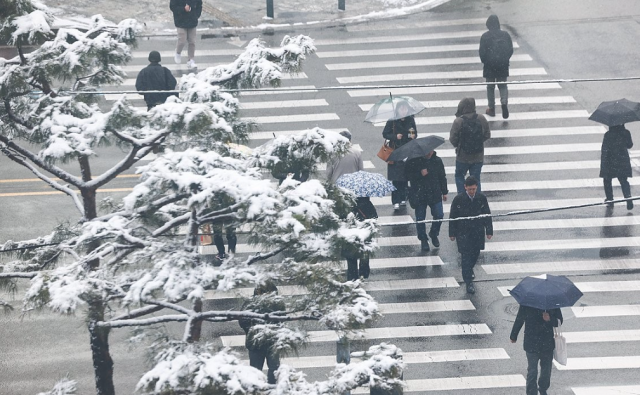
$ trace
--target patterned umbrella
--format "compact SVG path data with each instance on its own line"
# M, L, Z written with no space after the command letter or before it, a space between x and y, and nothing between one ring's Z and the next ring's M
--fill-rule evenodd
M403 117L417 114L426 108L421 102L420 102L408 96L397 96L393 97L391 96L382 100L381 100L372 106L365 118L365 122L376 123L403 118ZM403 106L406 105L408 110L407 114L400 115L398 112L398 106Z
M363 171L359 171L355 173L344 174L336 180L336 185L353 191L357 197L382 197L391 192L396 190L392 183L386 179L383 175L376 173L372 173Z

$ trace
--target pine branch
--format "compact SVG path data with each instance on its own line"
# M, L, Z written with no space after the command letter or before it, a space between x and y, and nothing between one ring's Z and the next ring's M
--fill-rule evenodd
M277 255L282 252L290 246L286 245L276 249L264 254L259 252L255 255L249 257L244 263L244 264L248 266L253 264L254 263L265 260Z
M162 306L152 305L154 306L145 306L145 307L130 311L129 313L119 316L115 317L112 321L120 321L133 319L150 314L160 311L165 308Z
M11 107L11 103L9 98L8 98L4 100L4 106L8 116L10 120L28 129L32 129L32 126L26 121L21 119L15 115Z
M128 169L134 164L140 160L140 158L145 156L153 148L141 149L135 145L134 145L126 157L117 164L99 176L90 181L86 184L88 188L98 188L108 183ZM144 154L141 156L136 155L140 152Z
M189 212L173 219L154 231L152 234L154 236L159 236L168 231L174 227L187 223L190 219L191 213Z

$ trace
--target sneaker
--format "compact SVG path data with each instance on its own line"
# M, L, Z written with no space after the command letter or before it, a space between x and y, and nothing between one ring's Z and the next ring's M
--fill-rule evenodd
M193 59L190 59L187 63L187 68L190 69L195 69L198 67Z
M400 204L396 203L393 207L394 207L394 211L398 211L400 208Z
M400 202L400 206L406 206L406 204L407 206L406 201L405 202L404 200Z
M429 235L431 239L433 246L436 248L440 247L439 239L438 239L437 235L434 235L430 233Z
M503 104L501 105L502 111L502 115L503 119L508 119L509 117L509 113L508 109L507 104Z
M495 117L495 108L487 108L485 112L488 115L493 117L494 115Z
M632 210L634 208L634 204L632 200L627 200L626 205L628 210Z
M421 240L421 250L427 252L425 251L430 251L430 248L428 240L424 239L426 240Z
M613 208L614 206L614 205L611 201L610 199L605 199L605 203L607 203L607 205L606 206L610 208Z
M181 64L181 54L177 53L175 53L174 56L174 60L176 64Z
M467 283L466 288L467 293L472 294L476 293L475 292L475 288L473 284L471 283Z

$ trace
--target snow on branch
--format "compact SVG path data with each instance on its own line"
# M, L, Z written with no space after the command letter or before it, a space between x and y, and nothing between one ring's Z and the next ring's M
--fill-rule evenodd
M50 391L44 392L39 393L38 395L73 395L77 394L77 384L75 380L70 380L67 376L56 383Z

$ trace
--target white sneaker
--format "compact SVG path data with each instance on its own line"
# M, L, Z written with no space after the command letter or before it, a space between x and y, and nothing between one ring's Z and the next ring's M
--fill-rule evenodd
M401 207L402 206L406 206L406 200L405 202L404 200L400 202Z
M198 67L193 59L190 59L187 63L187 68L190 69L195 69Z
M394 203L394 211L396 211L400 209L400 204L396 203L395 205Z
M181 54L177 53L175 53L174 58L175 63L177 64L181 64Z

